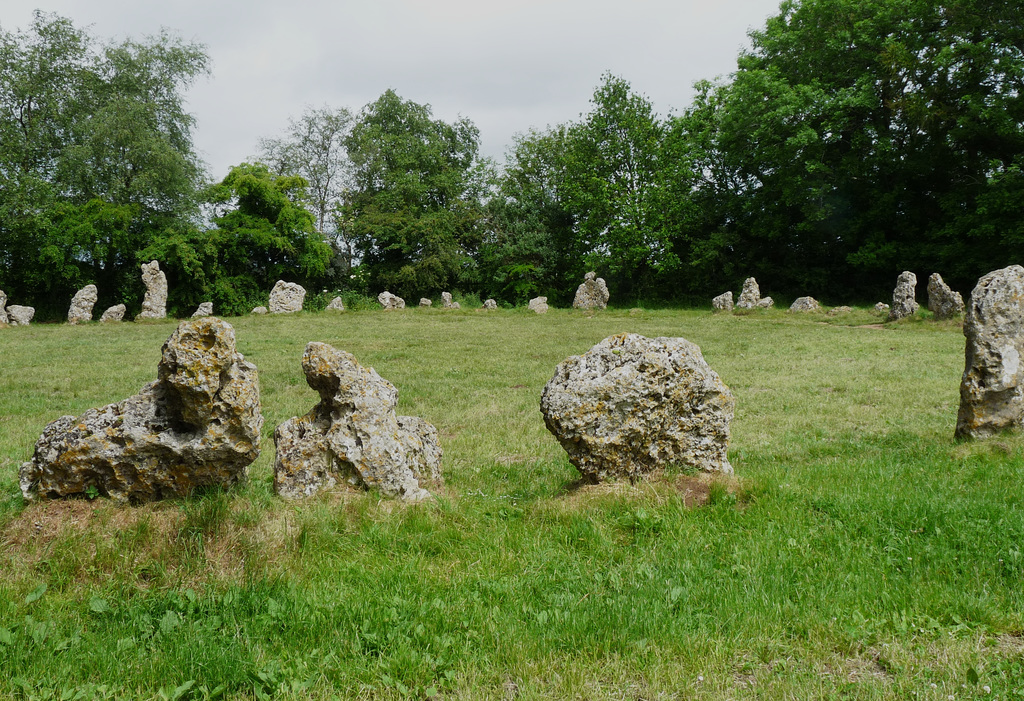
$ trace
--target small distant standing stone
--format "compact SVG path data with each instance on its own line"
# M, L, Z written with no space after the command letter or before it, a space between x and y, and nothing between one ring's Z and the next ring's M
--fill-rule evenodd
M385 291L378 295L378 301L386 311L387 310L405 309L405 301L404 299L385 290Z
M759 287L755 278L749 277L744 282L740 296L735 306L739 309L752 309L757 308L761 299Z
M10 326L28 326L34 316L35 310L33 307L18 305L11 305L6 308L9 320Z
M837 316L843 314L851 313L853 311L851 307L847 306L840 306L830 309L827 313L827 315L832 317Z
M935 319L948 319L957 317L964 313L965 307L961 294L952 290L943 280L939 273L933 273L929 278L927 289L929 298L928 309L932 311Z
M595 272L587 272L583 283L577 288L573 304L573 308L585 310L596 309L606 309L609 298L609 292L605 281L601 278L597 278Z
M0 323L8 324L8 318L6 310L6 303L8 298L6 293L2 290L0 290Z
M203 302L198 307L191 317L194 318L198 318L212 316L213 312L213 302Z
M539 296L529 301L529 309L537 314L543 314L548 311L547 296Z
M761 309L768 309L774 307L774 302L773 298L769 296L770 297L763 297L759 299L756 305L756 308Z
M432 305L432 300L431 300L427 298L421 298L419 301L419 307L431 307Z
M126 306L123 304L119 304L106 309L101 316L100 321L104 323L113 322L121 322L125 316L126 310Z
M811 312L820 310L820 304L813 297L805 296L796 299L788 310L791 312Z
M960 402L955 433L957 438L983 438L1007 429L1024 429L1024 308L1024 267L1014 265L990 273L980 278L969 299L963 330L966 338L965 367L960 386Z
M713 308L717 311L731 312L734 309L733 294L731 290L723 293L713 298L712 303Z
M71 302L67 318L69 324L73 325L91 321L92 319L93 308L98 298L98 292L95 285L90 284L78 291L74 296Z
M889 305L883 302L879 302L873 307L873 311L878 314L888 314L890 307Z
M498 308L495 299L487 299L483 304L483 308L486 310L495 310Z
M452 295L448 292L442 292L443 308L448 309L460 309L460 303L452 301Z
M339 295L331 300L331 302L327 305L326 310L335 311L345 311L345 309L342 298Z
M142 280L146 288L142 309L137 319L161 319L166 318L167 283L166 276L160 269L157 260L141 265L142 273Z
M257 315L263 315L268 314L268 309L264 306L258 306L252 309L251 313Z
M897 284L893 293L893 302L888 317L888 321L897 321L915 314L919 306L915 299L917 278L915 274L905 270L898 277Z
M301 312L306 292L301 285L278 280L270 294L269 305L269 311L273 314Z

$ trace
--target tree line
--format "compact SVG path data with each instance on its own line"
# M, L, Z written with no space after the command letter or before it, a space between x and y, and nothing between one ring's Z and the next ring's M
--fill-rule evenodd
M276 280L373 295L384 289L413 299L451 289L518 304L539 293L566 304L587 269L599 272L620 302L703 303L752 274L776 297L811 295L838 303L884 299L901 269L937 273L966 293L982 273L1022 260L1024 244L1024 10L1008 0L786 0L764 27L753 32L730 77L699 82L691 106L664 117L621 76L602 75L587 112L572 122L519 133L501 165L481 156L478 130L467 117L448 122L390 90L356 112L340 106L306 109L281 135L261 140L250 162L237 165L219 182L210 183L192 147L193 118L183 109L183 92L209 69L204 47L168 35L104 44L59 16L37 13L28 31L0 31L0 288L49 317L62 315L74 290L95 283L104 302L140 303L139 263L157 258L169 276L172 308L183 312L208 299L221 314L242 313L261 302Z

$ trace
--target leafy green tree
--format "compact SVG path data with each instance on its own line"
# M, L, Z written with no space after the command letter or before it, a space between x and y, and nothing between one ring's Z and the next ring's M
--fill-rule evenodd
M387 288L400 295L431 294L476 281L474 256L481 239L482 200L491 182L491 166L479 156L479 130L465 117L451 124L433 118L429 106L403 100L390 89L362 110L345 144L353 165L352 189L344 211L360 263L369 271L371 288Z

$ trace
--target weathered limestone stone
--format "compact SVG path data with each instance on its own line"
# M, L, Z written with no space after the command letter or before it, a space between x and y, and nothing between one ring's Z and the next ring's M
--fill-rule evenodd
M596 309L606 309L609 298L609 292L605 281L601 278L597 278L595 272L587 272L585 276L585 280L577 289L572 307L585 310Z
M960 386L960 403L955 434L957 438L980 438L990 436L1004 430L1024 428L1024 312L1024 267L1015 265L989 273L980 278L969 299L963 330L966 338L965 367Z
M493 299L486 299L482 305L485 310L496 310L498 307L496 301Z
M586 479L597 481L610 478L635 478L670 463L711 472L732 473L727 452L735 402L728 388L706 363L698 346L682 338L648 338L635 334L618 334L605 339L581 356L572 356L561 363L543 390L540 407L547 426L568 453L569 458Z
M873 307L873 311L878 314L883 314L887 315L891 306L883 302L879 302Z
M3 290L0 290L0 323L7 324L8 322L8 316L6 311L7 295Z
M256 367L236 351L234 331L228 323L214 317L183 321L164 344L156 381L144 386L139 393L115 404L89 410L79 417L63 416L47 426L36 444L32 459L22 465L19 473L22 492L27 499L77 496L94 489L116 500L136 503L189 494L198 488L226 487L245 480L248 465L258 457L262 418Z
M160 269L157 261L153 260L149 263L142 265L142 279L146 289L142 309L137 319L161 319L166 318L167 283L166 276Z
M332 487L341 481L366 488L377 488L385 495L417 502L430 496L423 483L440 483L442 453L435 427L420 418L395 416L398 393L393 385L379 376L374 369L364 367L350 354L323 343L311 342L305 349L302 364L308 385L320 394L321 400L306 416L291 418L277 427L274 436L276 448L274 487L276 492L285 498L303 498Z
M269 312L273 314L284 313L293 313L301 311L306 293L305 289L296 283L289 283L282 280L278 280L270 294L269 303Z
M898 277L897 284L893 293L893 302L888 315L888 321L897 321L913 315L917 311L919 306L915 299L917 278L915 274L905 270Z
M929 278L927 289L929 297L928 308L933 314L935 319L948 319L960 316L966 310L961 294L952 290L942 279L940 273L933 273Z
M796 299L788 310L791 312L811 312L820 310L820 304L813 297L805 296Z
M755 278L749 277L744 282L740 297L735 306L739 309L753 309L758 307L758 303L761 299L759 287Z
M74 325L92 320L93 307L98 299L98 292L95 285L90 284L78 291L74 296L71 302L67 317L68 324Z
M126 306L123 304L119 304L106 309L101 316L100 321L105 323L110 322L119 322L123 320L126 312Z
M12 326L28 326L34 316L35 310L33 307L18 305L11 305L6 308L9 324Z
M770 297L763 297L759 299L756 305L756 308L761 309L768 309L774 307L774 302L773 298L769 296Z
M734 307L732 291L728 291L712 299L712 307L717 311L724 311L731 312Z
M853 311L851 307L847 306L838 306L831 309L826 314L831 317L838 316L844 314L850 313Z
M402 298L387 291L384 291L378 295L378 301L382 306L386 310L402 309L405 308L405 300Z
M421 298L419 301L419 307L431 307L432 305L432 300L431 300L427 298Z
M529 300L528 308L538 314L543 314L548 311L547 298L546 296L540 296Z
M269 313L267 307L263 306L257 306L251 310L251 314L260 315L264 315Z
M194 318L198 318L211 316L213 313L213 302L203 302L198 307L191 317Z
M342 298L340 296L332 299L330 303L327 305L326 310L335 311L345 311L345 309Z
M448 292L442 292L442 296L443 306L444 309L460 309L461 307L459 303L452 300L452 295Z

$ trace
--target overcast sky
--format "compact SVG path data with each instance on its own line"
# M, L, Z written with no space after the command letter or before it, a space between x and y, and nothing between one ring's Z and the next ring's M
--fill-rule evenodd
M730 74L739 51L748 44L746 34L777 12L779 0L404 0L61 0L0 0L0 24L5 30L28 29L34 9L64 15L99 39L141 38L167 28L184 39L205 44L212 63L212 76L202 79L187 93L189 110L196 117L195 146L216 180L256 152L259 138L282 135L290 118L299 116L307 106L347 107L355 112L391 87L403 98L431 105L435 116L449 121L465 115L480 129L482 152L501 161L515 133L574 120L589 109L589 99L605 70L630 81L634 90L647 96L662 116L689 106L694 81Z

